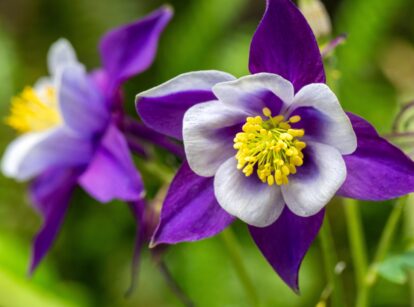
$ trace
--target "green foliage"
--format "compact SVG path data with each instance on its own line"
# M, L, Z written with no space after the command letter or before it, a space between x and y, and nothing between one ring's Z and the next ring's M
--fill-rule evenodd
M409 269L414 269L414 251L408 251L408 252L390 257L382 262L378 267L378 271L381 276L386 279L390 281L398 284L402 284L406 283L408 277L407 274Z
M396 99L394 90L383 78L376 63L379 58L381 48L387 44L391 29L398 13L408 1L404 0L367 0L361 1L350 0L344 1L338 19L336 29L338 33L344 32L348 34L347 43L338 50L338 68L340 76L337 93L342 104L351 111L358 113L374 123L379 130L384 132L389 130L392 119L391 114L395 113Z

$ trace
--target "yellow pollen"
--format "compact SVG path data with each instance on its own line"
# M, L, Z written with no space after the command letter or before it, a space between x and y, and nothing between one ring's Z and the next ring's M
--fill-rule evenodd
M51 87L46 87L40 92L35 91L32 87L26 87L20 95L12 98L10 115L5 119L5 123L20 133L35 132L46 130L55 126L62 122L58 107L55 90Z
M302 119L297 115L293 116L286 120L284 116L280 115L273 117L270 108L264 108L262 111L267 120L259 116L253 117L248 117L242 128L242 132L237 133L234 139L234 147L237 151L236 158L238 162L237 167L240 170L247 176L251 176L255 170L260 180L270 186L275 184L281 186L289 183L288 176L297 172L297 167L303 166L303 160L304 156L302 150L306 147L306 143L298 139L304 136L305 132L303 129L296 129L291 127L291 124L297 123Z

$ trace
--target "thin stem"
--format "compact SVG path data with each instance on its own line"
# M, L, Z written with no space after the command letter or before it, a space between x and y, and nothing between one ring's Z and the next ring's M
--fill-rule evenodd
M410 194L407 199L407 204L404 210L404 240L408 242L407 247L408 250L412 250L414 247L414 239L413 241L414 235L414 194ZM414 271L409 269L409 277L408 282L409 280L410 298L410 306L414 307Z
M357 201L350 199L344 199L344 208L350 246L356 278L356 283L358 290L362 287L365 281L365 277L367 270L367 254L365 241L365 237L364 233L360 214Z
M329 222L328 217L326 216L323 224L320 231L319 236L325 266L325 270L327 275L328 284L332 290L331 294L332 302L332 307L341 306L346 306L343 293L343 287L342 282L339 275L335 272L335 268L338 262L338 259L335 248L331 228Z
M222 232L221 237L223 242L232 261L233 265L241 283L246 291L246 294L252 306L260 306L259 302L259 298L256 291L253 283L249 276L247 271L243 263L239 244L236 237L231 229L232 228L228 228Z
M181 302L182 302L184 306L190 307L194 307L195 306L193 302L190 299L184 292L179 285L175 280L164 261L161 260L158 264L159 269L166 282L170 288Z
M377 250L373 261L370 265L367 272L364 282L357 297L356 307L365 307L369 305L369 298L370 290L375 283L377 279L378 275L377 267L384 259L387 254L390 247L401 216L406 202L406 197L401 197L395 205L387 221L379 242Z

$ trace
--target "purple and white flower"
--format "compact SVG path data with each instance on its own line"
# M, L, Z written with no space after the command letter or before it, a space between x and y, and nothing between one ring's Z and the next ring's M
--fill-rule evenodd
M414 191L414 163L398 149L379 136L373 127L362 118L343 111L337 98L325 83L324 68L317 42L304 17L290 0L268 0L266 11L251 43L249 67L252 75L237 79L229 74L217 71L201 71L184 74L137 96L137 110L144 122L156 131L183 141L187 160L181 167L171 185L162 209L160 223L153 237L153 245L164 243L171 244L210 237L222 231L237 217L248 224L251 235L264 256L287 284L294 289L298 290L298 271L303 258L319 230L324 216L324 208L334 195L366 200L382 200L394 198Z
M160 35L172 16L170 7L163 7L142 19L111 31L102 38L99 50L104 67L89 73L78 61L75 53L69 42L62 39L53 44L48 55L48 62L50 77L41 78L32 88L26 88L21 95L13 99L11 113L6 122L22 134L9 145L4 154L2 162L2 170L5 175L22 181L31 180L30 190L32 200L44 219L43 227L34 240L32 260L30 271L33 271L45 255L56 237L65 216L73 190L78 184L97 200L104 203L116 199L127 201L139 206L143 205L144 188L142 180L134 165L130 152L130 147L124 133L126 123L122 107L120 88L123 82L147 69L154 60Z

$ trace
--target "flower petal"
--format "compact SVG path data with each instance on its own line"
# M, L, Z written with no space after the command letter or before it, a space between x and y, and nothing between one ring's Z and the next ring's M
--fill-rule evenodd
M168 6L164 6L145 17L133 23L120 27L109 32L101 39L100 46L100 52L104 67L107 71L109 76L113 79L114 88L122 82L133 76L138 74L147 69L152 63L155 57L159 38L161 33L170 20L173 14L172 9Z
M283 197L290 210L296 215L304 217L311 216L319 212L332 198L341 186L345 180L347 172L343 157L338 150L333 147L324 144L313 142L309 142L308 147L305 152L305 164L298 169L297 174L289 176L289 184L282 186Z
M237 169L237 161L233 156L220 166L214 178L214 191L220 206L230 214L237 217L248 224L258 227L266 227L273 223L281 214L284 206L284 202L280 188L277 186L269 186L261 182L256 176L246 177L241 171Z
M323 65L317 42L310 27L301 13L295 5L289 0L267 0L267 7L264 16L255 33L251 44L249 69L252 73L267 72L280 75L293 83L296 92L304 86L313 83L325 83L325 77Z
M217 71L197 71L183 74L161 85L137 95L136 102L137 110L140 116L146 125L158 132L178 139L182 139L182 123L184 114L189 108L198 103L217 99L212 92L212 87L218 83L236 79L229 74Z
M152 240L152 245L160 244L164 243L171 244L201 240L215 235L227 227L234 219L220 207L214 195L213 184L213 178L209 178L201 177L192 172L188 164L185 161L178 171L170 187L162 208L160 222Z
M236 80L217 84L213 87L213 91L219 100L230 107L239 108L248 111L253 115L261 115L264 107L268 107L272 112L275 115L279 114L282 109L284 104L290 104L294 96L294 90L292 84L281 76L268 73L260 73L258 74L246 76Z
M47 59L48 63L48 68L51 76L58 76L62 71L66 67L79 65L74 49L68 40L61 38L52 45L49 50Z
M92 196L101 202L108 202L114 199L121 199L125 201L132 201L137 200L143 197L144 191L143 183L139 174L136 170L125 139L121 132L112 124L108 129L99 147L96 151L87 169L80 178L80 185Z
M352 124L357 136L358 144L357 150L352 154L344 157L347 169L347 177L345 182L338 192L339 195L346 197L364 200L371 200L375 201L391 199L410 193L414 191L414 162L399 149L378 135L373 126L363 119L351 113L347 113L351 120Z
M343 110L337 98L327 85L319 83L305 86L296 94L293 102L288 111L292 115L300 115L302 119L299 123L293 125L296 128L304 128L306 138L321 143L335 147L344 155L349 154L355 151L357 146L357 139L349 118Z
M91 156L93 148L90 142L72 135L70 132L62 128L58 128L50 131L35 133L29 133L21 136L11 143L5 152L2 161L2 170L5 175L23 181L31 178L50 168L80 166L86 164L89 160Z
M30 269L30 274L34 271L40 262L44 257L53 243L61 227L68 207L71 195L77 183L78 174L78 170L63 168L49 171L36 178L32 183L30 187L31 198L39 212L43 217L43 224L42 228L36 236L33 243L33 248Z
M3 156L1 165L3 174L8 177L14 178L20 180L25 180L24 176L19 175L20 166L28 154L35 146L46 138L50 135L49 131L41 133L28 133L23 135L19 137L9 144L5 151Z
M210 177L214 175L221 164L225 162L229 157L234 156L236 152L233 147L234 142L233 140L237 132L241 131L241 127L248 115L241 110L230 108L219 102L213 101L198 104L192 107L185 113L183 121L183 130L184 146L188 162L192 170L198 175L206 177Z
M295 291L299 291L298 277L300 266L305 255L318 233L323 221L324 215L324 210L310 217L300 217L294 214L286 207L280 217L271 225L265 228L249 227L250 232L255 242L269 263L284 281Z
M60 85L58 89L58 99L62 117L67 126L82 137L90 137L97 133L102 132L108 124L110 113L105 101L99 90L90 79L82 67L76 66L68 67L63 70Z

